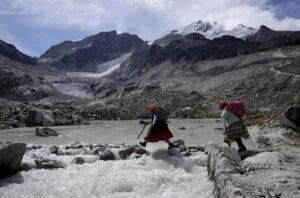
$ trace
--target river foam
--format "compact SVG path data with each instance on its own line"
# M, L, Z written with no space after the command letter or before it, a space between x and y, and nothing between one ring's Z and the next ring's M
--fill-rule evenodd
M177 198L212 197L213 183L208 179L207 172L205 167L200 166L199 162L204 162L207 156L200 152L193 156L187 157L169 156L166 149L158 149L151 152L150 156L145 155L138 159L107 161L103 161L99 160L90 164L86 163L81 165L74 164L70 164L65 168L61 168L52 170L42 169L33 169L27 172L23 171L16 175L1 181L0 197L70 197L74 198L79 197L103 197L107 198L136 197L149 197Z

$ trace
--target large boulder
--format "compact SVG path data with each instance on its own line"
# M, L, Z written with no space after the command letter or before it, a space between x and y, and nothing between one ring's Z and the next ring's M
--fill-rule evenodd
M291 106L285 111L284 116L286 118L291 122L299 129L300 127L300 107L296 106ZM296 127L291 126L294 128Z
M49 111L45 111L36 109L34 110L29 110L28 113L27 118L27 122L29 125L38 126L53 126L55 125L55 121L51 112Z
M24 154L26 149L26 144L22 143L3 143L5 144L0 144L0 178L13 174L19 170L22 160Z
M59 134L58 132L53 129L52 129L48 127L38 127L37 126L35 135L38 136L45 137L54 136L58 136Z

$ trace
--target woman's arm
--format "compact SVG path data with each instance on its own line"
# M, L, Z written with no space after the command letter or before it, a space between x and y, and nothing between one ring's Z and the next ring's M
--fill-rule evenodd
M154 126L157 121L158 117L156 113L154 113L153 116L152 124L150 125Z

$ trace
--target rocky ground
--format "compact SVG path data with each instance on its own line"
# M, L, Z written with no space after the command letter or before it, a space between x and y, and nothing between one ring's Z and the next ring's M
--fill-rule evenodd
M242 157L248 156L242 161L237 152L231 148L213 144L206 147L206 151L209 155L208 160L208 169L210 176L215 182L215 197L299 197L300 193L299 172L300 162L299 137L287 137L286 134L293 134L292 132L286 129L265 128L251 127L250 131L252 138L259 143L259 148L252 149L242 155Z

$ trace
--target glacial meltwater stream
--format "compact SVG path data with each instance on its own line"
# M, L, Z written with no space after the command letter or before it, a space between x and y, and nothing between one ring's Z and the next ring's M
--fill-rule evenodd
M117 159L110 161L105 161L99 160L93 155L84 155L86 163L80 165L71 163L75 156L70 155L59 155L51 154L49 150L49 146L54 145L65 145L77 141L95 144L137 144L138 140L136 138L142 127L137 121L98 121L85 126L72 126L52 127L62 135L55 137L38 137L34 135L36 128L23 128L4 130L0 130L0 137L1 141L24 142L28 144L43 145L42 149L33 150L27 151L23 158L23 162L34 163L32 158L38 156L46 156L52 159L56 159L63 162L66 168L50 169L32 169L28 171L22 171L13 176L0 180L0 197L70 197L74 198L81 197L126 197L177 198L212 197L213 183L208 179L207 172L205 165L206 156L202 151L188 157L170 156L167 151L167 145L163 142L152 144L149 143L146 148L151 153L149 156L145 155L137 159L134 158L126 160ZM220 120L212 119L203 119L199 120L170 120L169 126L174 135L174 139L183 139L187 145L203 145L211 141L222 142L222 129L223 125ZM178 129L185 126L185 130Z

